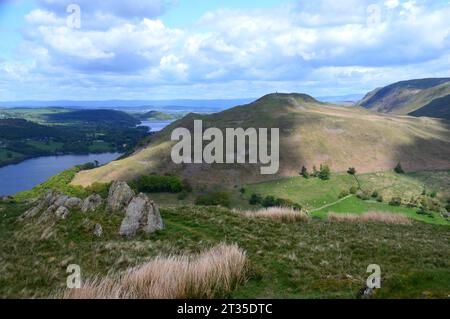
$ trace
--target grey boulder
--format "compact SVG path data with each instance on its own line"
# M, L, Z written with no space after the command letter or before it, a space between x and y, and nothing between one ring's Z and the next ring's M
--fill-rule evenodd
M58 218L62 219L66 219L70 212L66 207L62 206L59 206L55 212L55 214Z
M79 198L74 197L70 197L65 201L64 206L70 209L77 208L81 208L82 205L84 201Z
M133 198L127 207L125 217L122 222L119 231L120 235L129 237L134 236L137 232L141 230L146 233L152 233L158 230L162 230L164 227L162 219L158 207L144 194L141 193Z
M100 206L102 205L103 201L102 197L101 196L97 194L92 194L94 195L91 195L84 200L81 206L81 211L85 213L87 212L94 211Z
M101 225L99 224L95 224L94 227L93 232L94 236L99 237L101 237L103 234L103 229Z
M109 211L114 213L121 212L125 209L132 199L135 194L131 188L129 187L127 183L119 181L115 181L111 186L109 190L109 194L107 200L107 208Z

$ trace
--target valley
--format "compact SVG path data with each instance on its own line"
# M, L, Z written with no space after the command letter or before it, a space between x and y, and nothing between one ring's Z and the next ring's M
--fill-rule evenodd
M55 155L80 154L95 154L113 152L126 153L133 149L139 141L148 135L146 127L136 127L141 121L123 112L108 110L80 110L57 108L46 108L44 109L0 109L0 167L5 165L18 163L26 159L44 156Z
M0 256L4 276L0 278L0 295L7 298L39 298L72 296L65 289L66 267L72 264L80 265L85 280L100 276L108 284L109 280L121 281L129 270L175 260L199 262L219 249L240 249L245 255L245 267L236 275L236 282L228 288L208 290L208 298L447 298L450 279L449 239L450 215L450 123L441 119L379 113L359 106L344 106L321 102L305 94L277 94L267 95L251 103L212 114L189 113L158 132L141 136L122 158L104 165L78 165L63 171L37 186L0 200L0 237L3 247ZM171 159L171 151L176 142L171 140L171 134L178 127L193 135L197 120L202 120L202 131L208 128L279 128L279 172L271 175L260 175L261 165L250 162L248 151L242 163L174 163ZM77 122L97 130L105 127L102 114L90 124L85 114L55 111L55 115L43 117L36 109L18 122L34 126L33 139L43 132L47 135L64 127L70 132ZM144 197L157 207L164 225L161 229L149 232L139 231L129 237L118 232L139 206ZM95 204L86 213L84 205L68 208L50 205L35 216L49 192L60 192L63 200ZM366 291L367 265L375 263L382 268L382 289ZM122 200L128 191L138 195L122 213L111 213L110 200ZM115 113L111 120L117 130L134 129L136 113L132 123ZM116 181L126 181L130 188L118 197L111 190ZM206 296L203 291L187 291L177 295L187 299ZM87 286L81 293L96 294L95 286ZM154 122L169 118L152 112ZM167 270L166 276L178 276L177 271ZM205 147L209 142L200 140L200 146ZM23 218L25 210L31 217ZM269 147L275 141L268 139Z

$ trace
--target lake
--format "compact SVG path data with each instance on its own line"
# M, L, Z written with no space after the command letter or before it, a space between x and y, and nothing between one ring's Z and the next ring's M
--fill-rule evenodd
M27 190L47 180L48 178L76 165L97 161L101 164L105 164L120 157L121 153L103 153L99 154L77 155L47 156L26 160L17 164L5 166L0 168L0 196L11 195L17 192Z
M166 127L166 126L170 125L173 121L142 121L140 125L137 125L143 127L148 127L150 132L156 132L160 131Z

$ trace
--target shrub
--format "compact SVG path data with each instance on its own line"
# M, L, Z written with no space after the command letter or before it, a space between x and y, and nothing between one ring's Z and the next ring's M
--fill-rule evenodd
M187 198L188 196L188 192L185 190L181 191L179 194L178 192L177 199L179 200L183 200Z
M241 194L245 194L246 190L246 189L242 187L241 189L240 187L240 192Z
M81 171L86 170L91 170L96 168L99 167L99 162L97 161L93 161L95 162L89 162L84 164L78 165L78 166Z
M323 180L328 180L330 179L331 171L328 165L324 164L321 164L319 174L318 172L318 177Z
M107 198L108 197L109 189L111 185L111 183L102 183L96 182L94 183L86 188L86 189L89 193L94 194L94 193L99 195L103 198Z
M376 202L383 202L384 200L382 196L383 195L379 195L376 200L378 201Z
M356 186L352 186L349 190L350 194L356 194L358 190L358 187Z
M266 207L271 207L278 206L277 203L277 199L273 196L269 195L269 196L264 197L261 204L263 205L261 206L268 208Z
M261 204L263 199L261 195L257 194L252 194L249 200L249 203L252 205L256 205Z
M436 191L433 191L428 195L432 198L436 198L437 194Z
M347 173L351 175L355 175L356 173L356 169L354 167L350 167L347 171Z
M379 195L378 190L377 192L376 190L372 192L371 197L374 198L378 198Z
M158 256L141 266L129 269L121 275L114 275L101 279L84 281L81 288L66 290L63 298L70 299L182 299L215 298L226 296L244 280L247 264L246 253L236 245L228 245L223 244L197 255Z
M301 205L290 200L289 199L277 198L275 201L275 205L272 207L290 208L299 211L303 208L302 207Z
M358 191L356 195L359 199L364 200L369 200L371 197L369 192L367 191Z
M422 206L425 210L429 210L433 211L438 212L441 210L441 205L439 201L435 199L429 198L422 198L421 203L421 208Z
M339 194L339 198L343 198L349 195L349 191L345 190L341 191L341 193Z
M301 210L302 208L301 204L296 203L289 199L277 198L271 195L263 197L261 195L257 194L252 194L248 202L252 205L257 205L259 204L266 208L273 207L281 207L290 208L296 210Z
M447 212L450 212L450 203L446 204L445 208Z
M431 215L431 212L429 211L428 210L426 207L421 206L417 212L417 214L422 215Z
M399 197L395 197L391 198L391 199L389 203L389 205L394 206L401 206L402 202L402 199Z
M307 179L309 178L309 174L306 167L304 166L303 165L300 173L300 175Z
M218 205L226 207L230 207L231 202L229 193L223 192L215 192L213 193L203 194L198 196L195 201L196 206L197 205L208 206L218 206Z
M163 192L178 193L183 190L183 181L179 177L175 176L146 175L144 175L135 181L134 185L138 192L151 193Z
M394 171L398 174L403 174L405 173L402 167L400 162L399 162L394 169Z

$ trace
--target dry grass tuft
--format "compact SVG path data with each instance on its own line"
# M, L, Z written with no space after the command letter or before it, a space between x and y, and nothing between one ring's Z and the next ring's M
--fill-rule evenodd
M290 222L301 220L308 220L308 216L307 212L295 210L291 208L279 207L271 207L255 211L251 211L237 212L245 217L256 218L266 218Z
M130 269L121 275L114 277L107 277L100 280L96 279L84 283L80 289L73 289L65 291L64 298L73 299L173 299L200 298L212 298L225 295L233 290L244 278L247 261L246 253L236 245L228 245L222 244L198 255L185 255L164 257L160 256L156 257L146 264Z
M399 214L380 212L368 212L361 215L353 214L331 213L328 214L328 220L333 221L344 222L377 222L391 224L396 224L411 225L412 223L411 219L407 216L403 214Z

